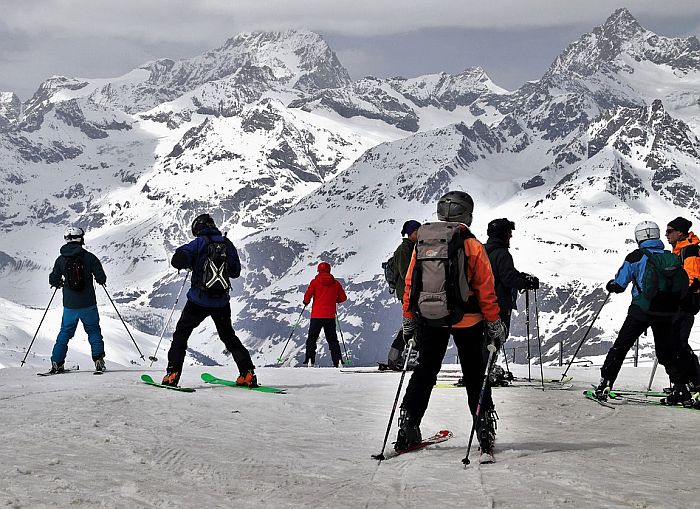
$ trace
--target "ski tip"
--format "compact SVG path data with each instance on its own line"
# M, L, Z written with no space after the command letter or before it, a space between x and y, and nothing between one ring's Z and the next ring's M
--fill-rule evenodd
M154 381L152 377L150 375L146 374L142 374L140 377L141 380L145 382L152 383L154 383Z

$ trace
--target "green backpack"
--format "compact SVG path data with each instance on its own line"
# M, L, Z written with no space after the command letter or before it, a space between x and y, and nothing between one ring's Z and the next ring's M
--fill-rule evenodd
M639 293L635 303L644 311L652 315L673 315L679 311L681 301L688 289L689 282L687 274L684 269L680 257L668 251L658 252L652 252L646 249L640 249L647 258L645 272L640 283L634 280L635 285Z

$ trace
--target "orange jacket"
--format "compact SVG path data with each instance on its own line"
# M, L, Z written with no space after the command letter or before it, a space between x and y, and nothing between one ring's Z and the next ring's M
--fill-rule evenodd
M463 319L451 327L456 328L465 328L473 326L485 319L490 322L498 319L500 310L497 301L494 284L494 279L488 256L483 245L475 238L464 239L464 247L468 260L467 271L470 290L470 296L475 295L482 313L469 313L464 315ZM405 279L405 288L403 302L403 316L409 318L415 318L414 312L409 311L413 272L416 260L416 251L414 250Z
M692 250L686 250L683 266L687 273L689 278L689 282L691 285L695 278L700 279L700 256ZM700 244L700 239L692 232L690 232L685 240L678 241L673 248L673 253L679 256L682 256L682 250L688 246Z

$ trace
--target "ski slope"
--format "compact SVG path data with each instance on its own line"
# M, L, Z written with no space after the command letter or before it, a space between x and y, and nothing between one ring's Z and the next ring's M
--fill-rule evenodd
M223 377L231 374L231 368L186 366L181 383L196 388L196 393L183 393L146 386L138 378L144 371L159 379L163 369L124 368L108 362L109 372L99 377L86 370L48 378L36 377L36 367L0 369L0 405L2 409L3 437L0 446L0 505L10 507L186 508L191 507L300 507L331 508L384 507L489 508L610 507L697 507L697 498L692 486L700 464L700 447L696 441L700 412L669 408L622 405L612 411L582 397L581 390L598 379L598 368L573 368L574 389L545 391L522 387L493 390L499 416L495 464L462 466L470 425L463 388L435 389L421 429L426 436L440 429L451 429L455 437L447 442L377 464L369 455L379 453L400 374L347 374L331 368L260 368L257 373L262 384L288 389L284 396L204 384L198 378L203 369ZM618 384L627 388L645 387L651 368L624 367ZM663 370L658 370L655 388L668 384ZM546 368L545 376L560 377L562 368ZM526 366L514 366L516 375L528 375ZM479 457L474 447L471 459Z

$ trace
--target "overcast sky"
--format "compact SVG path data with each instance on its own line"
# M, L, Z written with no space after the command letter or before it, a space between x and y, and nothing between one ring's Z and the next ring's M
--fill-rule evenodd
M497 85L513 90L528 80L538 79L554 59L568 44L604 21L618 7L627 7L643 26L661 35L683 37L698 34L700 25L700 0L619 0L359 0L336 2L329 0L130 0L107 1L83 0L0 0L0 91L15 91L23 101L28 99L44 79L53 75L92 78L119 76L147 61L158 58L187 58L220 46L227 39L243 31L307 28L321 33L354 79L367 75L408 77L443 71L457 72L474 65L482 66Z

